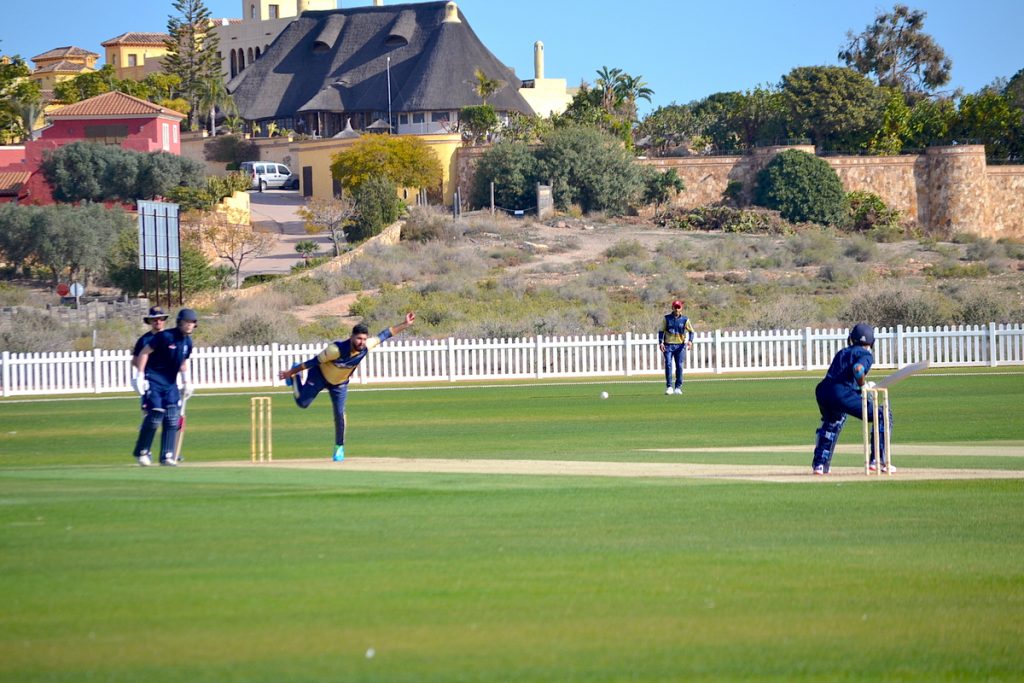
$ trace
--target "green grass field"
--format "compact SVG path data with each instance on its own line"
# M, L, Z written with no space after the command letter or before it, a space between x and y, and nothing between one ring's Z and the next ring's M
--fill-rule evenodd
M1024 479L919 481L838 477L788 484L728 480L382 473L249 466L248 395L214 394L192 399L185 448L188 461L180 468L137 468L129 455L139 418L136 400L125 396L44 401L0 400L0 681L552 681L789 680L1020 681L1024 675ZM806 377L689 381L684 398L662 396L658 381L376 390L354 388L350 395L348 454L358 457L599 460L808 466L817 416L811 375ZM1022 470L1024 371L929 374L893 389L895 462L902 467ZM276 393L274 459L327 457L333 440L327 396L306 412ZM644 449L801 445L806 453L679 453ZM947 444L947 456L899 455L904 444ZM957 457L958 446L1005 445L1006 455ZM840 443L858 444L861 424L851 420ZM236 460L239 467L189 467L193 462ZM858 466L858 456L840 454L836 465Z

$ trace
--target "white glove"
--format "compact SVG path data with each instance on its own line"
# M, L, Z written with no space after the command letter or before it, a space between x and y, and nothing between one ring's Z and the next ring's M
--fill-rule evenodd
M136 376L131 378L131 384L133 388L139 396L145 396L149 388L149 381L142 376Z
M876 384L875 382L871 381L867 381L863 386L863 390L870 390L875 388Z
M191 382L183 384L183 396L185 400L190 399L194 393L194 386Z

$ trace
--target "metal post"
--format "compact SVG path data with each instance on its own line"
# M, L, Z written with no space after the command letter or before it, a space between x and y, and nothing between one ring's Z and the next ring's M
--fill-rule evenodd
M490 183L490 211L492 218L495 213L495 186L492 180Z
M391 58L389 54L386 59L387 73L388 103L388 116L389 134L393 133L392 110L392 98L391 89L390 66Z

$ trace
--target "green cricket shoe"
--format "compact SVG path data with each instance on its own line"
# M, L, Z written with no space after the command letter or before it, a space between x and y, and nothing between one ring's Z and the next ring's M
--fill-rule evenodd
M334 451L332 459L335 462L339 462L344 460L344 445L337 445Z

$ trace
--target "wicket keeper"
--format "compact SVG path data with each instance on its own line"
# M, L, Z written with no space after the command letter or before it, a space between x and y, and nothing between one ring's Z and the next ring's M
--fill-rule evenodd
M857 323L851 330L848 337L848 346L836 354L825 376L816 386L815 395L821 415L821 425L816 432L816 443L812 464L814 475L829 474L831 461L840 434L848 416L862 417L861 389L865 386L871 388L875 384L866 380L873 363L874 330L867 323ZM891 427L892 417L891 412L887 415L880 415L879 433L883 434ZM888 471L883 437L880 441L880 461L883 471ZM870 468L877 467L873 442L871 447ZM869 401L868 417L870 421L874 413L873 401Z
M281 370L278 377L292 387L295 401L300 408L306 409L323 389L327 389L331 397L334 412L335 434L335 446L332 458L335 462L344 460L344 447L346 422L345 411L348 384L352 374L370 350L382 342L403 331L413 324L416 317L414 312L408 312L403 323L387 328L371 338L368 334L368 327L361 323L354 326L349 339L335 341L317 356L301 363L297 363L287 370ZM297 375L304 370L309 371L304 382Z
M143 399L143 405L146 412L133 453L140 466L152 465L151 448L157 429L162 425L160 465L177 466L175 449L180 422L180 406L181 396L177 384L177 376L181 375L185 399L190 397L194 390L188 371L188 360L194 347L191 336L199 321L195 310L184 308L178 312L176 327L153 336L141 349L133 362L138 373L131 378L133 388Z

